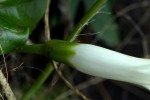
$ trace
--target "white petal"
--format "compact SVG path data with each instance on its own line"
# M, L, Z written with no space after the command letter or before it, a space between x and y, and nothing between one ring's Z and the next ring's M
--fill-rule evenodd
M146 59L138 58L126 55L110 50L101 47L85 44L81 44L79 45L74 47L73 49L76 53L76 55L71 59L70 60L71 64L74 65L75 68L82 72L95 76L103 77L104 78L118 80L132 83L140 85L145 85L150 87L150 60L148 59Z

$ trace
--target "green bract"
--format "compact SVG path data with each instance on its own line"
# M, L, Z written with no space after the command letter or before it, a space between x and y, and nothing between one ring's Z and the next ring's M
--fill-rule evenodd
M57 61L62 62L68 64L70 64L69 59L70 59L75 55L75 51L73 51L73 48L78 45L80 45L78 43L74 43L65 41L57 40L51 40L45 44L46 49L45 47L45 52L49 54L46 55L48 55L53 59Z

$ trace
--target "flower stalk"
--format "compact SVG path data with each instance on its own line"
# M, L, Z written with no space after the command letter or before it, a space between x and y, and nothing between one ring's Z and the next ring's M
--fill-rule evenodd
M67 41L71 41L75 40L76 37L88 23L91 19L92 18L98 13L100 9L104 4L107 0L97 0L93 6L91 8L86 14L79 22L72 31L66 39Z

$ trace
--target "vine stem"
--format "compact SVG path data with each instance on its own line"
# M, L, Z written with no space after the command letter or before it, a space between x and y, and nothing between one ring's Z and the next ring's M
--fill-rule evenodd
M40 75L33 85L29 90L22 98L21 100L29 100L35 93L42 85L51 73L53 70L53 66L51 62L46 66L46 67L42 73Z
M22 100L29 100L36 92L42 85L48 77L52 72L53 70L53 66L51 62L45 67L45 68L43 72L43 73L40 74L40 75L34 83L32 87L28 90L22 98ZM37 44L39 45L33 45L25 46L21 48L20 48L16 51L27 53L38 54L45 55L44 49L42 48L44 48L42 44ZM49 8L51 1L52 0L47 0L47 2L46 7L44 20L45 24L45 41L48 42L46 41L50 40L50 35L49 20Z
M98 12L99 10L103 5L106 1L107 0L97 0L96 2L86 14L79 22L75 27L68 37L67 38L66 40L69 41L74 41L76 37L88 23L90 19L94 17Z

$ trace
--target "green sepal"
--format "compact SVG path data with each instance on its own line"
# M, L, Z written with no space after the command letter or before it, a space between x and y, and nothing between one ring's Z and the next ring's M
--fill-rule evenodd
M68 64L72 66L71 62L70 64L70 59L75 55L75 51L72 49L76 46L80 44L78 43L71 42L60 40L51 40L47 42L43 44L41 44L27 45L17 48L16 51L19 52L24 53L37 54L47 56L51 58L53 60L63 63Z
M51 56L49 57L56 61L71 65L72 65L69 61L69 59L75 55L75 50L74 52L73 47L79 45L79 43L70 42L66 41L58 40L52 40L48 41L45 45L45 49L48 54L47 55Z

